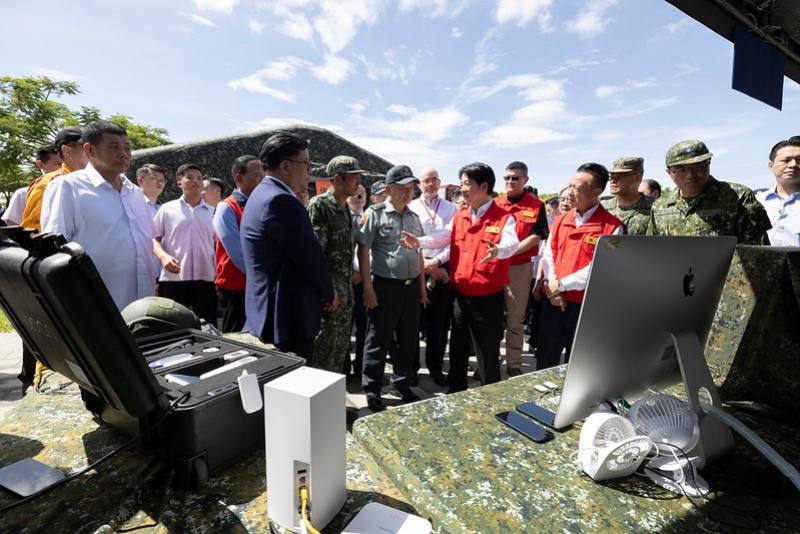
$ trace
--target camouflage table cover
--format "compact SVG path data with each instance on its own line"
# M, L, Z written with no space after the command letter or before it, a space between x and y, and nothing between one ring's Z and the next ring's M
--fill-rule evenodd
M706 500L695 499L697 508L689 500L664 491L646 479L636 476L595 484L571 459L578 448L580 424L557 434L554 440L538 445L495 420L494 414L513 409L519 402L534 401L556 410L558 397L548 394L543 397L531 386L548 381L562 384L565 365L472 390L407 406L355 422L353 434L390 477L392 482L440 532L456 533L533 532L716 532L743 529L773 532L797 532L800 527L800 497L786 479L764 461L756 451L738 439L735 452L705 468L702 474L717 491ZM780 412L747 403L725 407L749 427L758 429L759 434L795 466L800 466L796 421Z
M154 455L135 448L121 452L106 463L31 503L23 505L0 517L0 533L33 532L71 533L82 532L269 532L266 502L264 452L258 451L210 480L201 490L194 492L176 490L170 486L170 474ZM106 425L98 425L83 407L77 386L73 384L62 390L47 394L29 393L6 419L0 422L0 467L30 457L68 473L76 472L129 439ZM372 500L400 509L414 511L348 433L347 454L347 474L348 496L344 509L323 532L339 532L359 509ZM0 508L15 501L16 497L0 489ZM52 387L65 379L50 372L47 387Z

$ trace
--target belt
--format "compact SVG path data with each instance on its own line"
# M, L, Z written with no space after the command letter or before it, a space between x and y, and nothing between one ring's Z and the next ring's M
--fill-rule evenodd
M375 275L373 275L374 280L379 280L384 283L398 285L403 285L408 286L412 284L416 281L418 281L418 277L406 279L398 279L386 278Z

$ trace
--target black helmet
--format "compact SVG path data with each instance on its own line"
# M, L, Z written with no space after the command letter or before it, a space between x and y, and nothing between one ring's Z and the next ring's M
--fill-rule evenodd
M131 303L123 309L121 313L134 338L141 338L181 329L201 329L201 323L197 316L189 309L183 305L170 299L159 297L145 297Z

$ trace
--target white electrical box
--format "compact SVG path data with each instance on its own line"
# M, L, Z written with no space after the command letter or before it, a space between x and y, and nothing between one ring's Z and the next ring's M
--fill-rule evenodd
M301 521L299 489L305 484L309 492L309 516L314 527L321 531L335 516L346 501L346 456L345 375L307 367L303 367L264 384L264 399L267 501L267 513L271 520L286 529L299 533Z

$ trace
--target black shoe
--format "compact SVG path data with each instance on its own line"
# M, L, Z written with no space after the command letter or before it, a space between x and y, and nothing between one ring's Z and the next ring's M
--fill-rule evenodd
M473 374L472 377L474 380L481 381L481 377L480 373L478 369L476 369Z
M444 374L440 371L433 371L429 374L431 378L436 385L443 387L447 385L447 380Z
M386 407L381 398L377 396L367 396L367 405L368 409L375 413L385 411Z
M400 396L401 396L402 400L407 403L419 401L421 398L408 387L404 388L393 388L392 392Z

